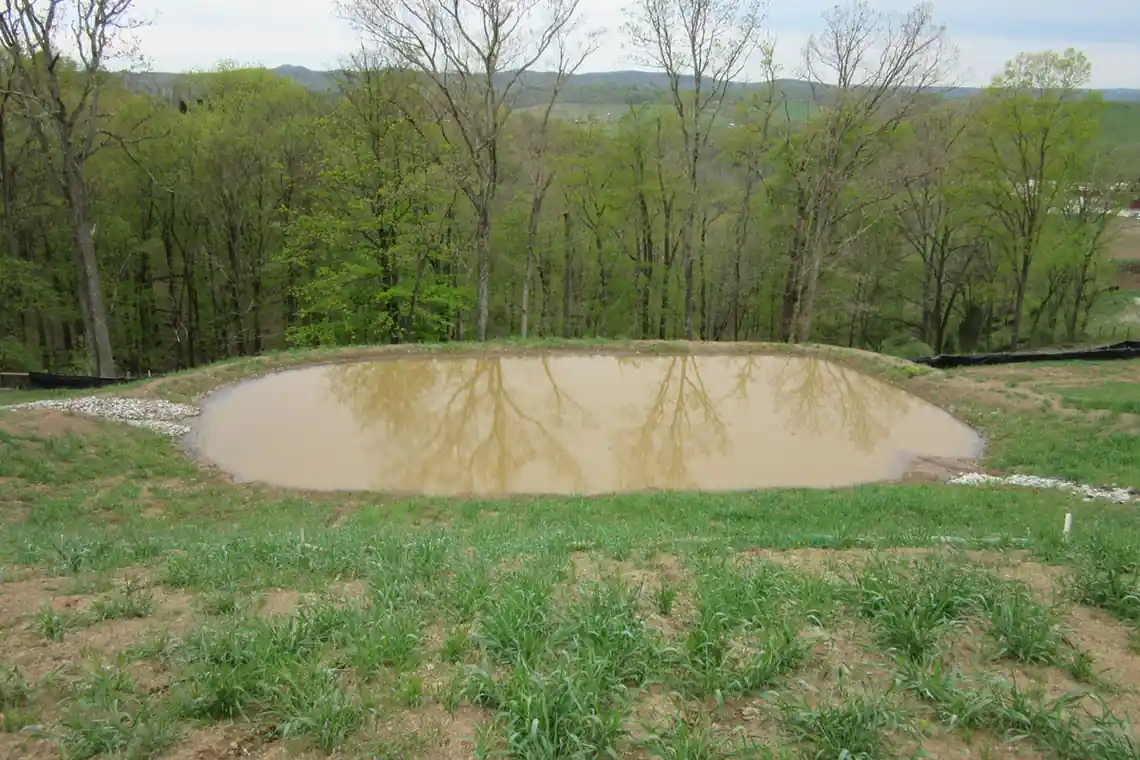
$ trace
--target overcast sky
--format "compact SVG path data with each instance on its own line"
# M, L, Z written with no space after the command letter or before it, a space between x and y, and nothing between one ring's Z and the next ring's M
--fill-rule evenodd
M137 0L137 8L154 23L140 32L143 51L154 71L179 71L211 68L222 60L271 67L289 63L316 69L334 68L361 43L346 23L336 17L333 0ZM1084 51L1092 61L1094 87L1140 87L1140 0L942 0L936 3L936 12L959 51L959 84L984 85L1016 52L1075 47ZM834 4L834 0L772 0L765 28L777 40L777 60L790 76L807 35L819 28L820 12ZM582 70L600 71L635 67L621 48L620 26L624 19L623 0L580 0L579 8L584 25L610 30L603 45ZM904 0L879 0L872 5L880 9L904 9L913 4Z

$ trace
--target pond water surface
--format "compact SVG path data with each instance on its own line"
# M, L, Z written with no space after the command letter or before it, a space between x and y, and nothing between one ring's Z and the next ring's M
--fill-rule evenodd
M237 385L210 398L200 419L196 444L201 456L241 479L314 490L375 490L429 494L592 493L654 489L730 490L778 487L831 487L898 478L915 457L968 458L980 453L981 441L971 429L931 403L841 365L814 358L778 356L656 356L554 355L518 357L413 357L367 363L326 365L282 372Z

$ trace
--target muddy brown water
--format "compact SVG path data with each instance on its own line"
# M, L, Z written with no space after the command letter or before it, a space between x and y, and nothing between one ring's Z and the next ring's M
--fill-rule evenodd
M281 372L235 386L207 400L197 426L198 454L243 480L316 490L375 490L429 494L592 493L654 489L731 490L776 487L831 487L899 478L915 457L971 458L980 452L982 442L970 428L935 406L863 374L820 359L777 356L661 356L553 355L544 357L410 358L377 362L318 366Z

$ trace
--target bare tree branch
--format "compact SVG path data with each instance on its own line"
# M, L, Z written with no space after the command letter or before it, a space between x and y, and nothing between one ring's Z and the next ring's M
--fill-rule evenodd
M500 141L520 82L571 29L579 0L340 0L340 10L393 68L413 72L418 80L414 90L441 126L445 140L460 149L466 170L455 177L476 214L477 286L476 339L485 340L489 315L490 250L492 213L500 178ZM564 82L557 81L555 97ZM593 48L587 44L583 57Z

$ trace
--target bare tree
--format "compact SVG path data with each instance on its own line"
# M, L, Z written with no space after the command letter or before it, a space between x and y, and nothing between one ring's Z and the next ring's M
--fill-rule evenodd
M846 252L866 227L846 225L857 213L894 195L893 183L864 183L855 191L855 180L863 176L891 150L897 131L921 104L924 92L942 80L953 57L944 40L944 27L935 23L931 5L924 3L901 15L876 13L864 0L858 0L846 6L838 6L824 14L825 31L810 38L804 52L804 73L817 92L821 110L804 129L790 130L781 151L791 187L784 197L791 199L789 265L781 310L780 339L802 342L810 339L817 288L827 258Z
M530 292L534 268L535 250L542 207L547 193L554 179L554 173L546 159L549 139L549 121L556 101L569 78L581 67L587 57L597 49L597 35L590 35L585 45L573 56L569 53L568 38L567 34L560 34L557 43L557 65L549 96L536 124L527 126L526 152L529 165L531 192L531 202L527 230L525 263L521 302L520 333L524 339L528 334Z
M520 83L572 23L579 0L340 0L341 13L365 34L392 66L416 72L420 86L415 88L438 123L452 159L458 159L456 177L476 216L477 295L476 338L485 341L489 315L492 213L500 179L500 142ZM426 130L428 125L418 124L417 129Z
M12 71L7 94L30 125L45 154L71 215L73 244L87 345L93 356L96 375L113 378L116 373L102 291L86 169L87 162L102 146L100 94L108 79L106 68L108 61L133 52L132 32L139 24L131 18L133 0L5 0L0 11L0 39ZM65 52L78 60L64 58Z
M739 77L759 44L762 19L762 0L637 0L631 8L625 30L631 40L636 61L663 71L667 75L674 108L680 121L684 145L688 195L681 246L684 287L684 328L686 339L693 340L693 290L694 234L700 202L698 168L716 118L722 108L730 84Z
M976 257L983 249L976 244L982 207L976 201L977 188L969 185L968 162L967 128L978 115L972 103L936 103L912 119L913 137L897 147L885 163L885 172L898 183L891 217L907 251L921 261L918 295L914 302L921 311L920 337L936 354L943 351L951 319Z

